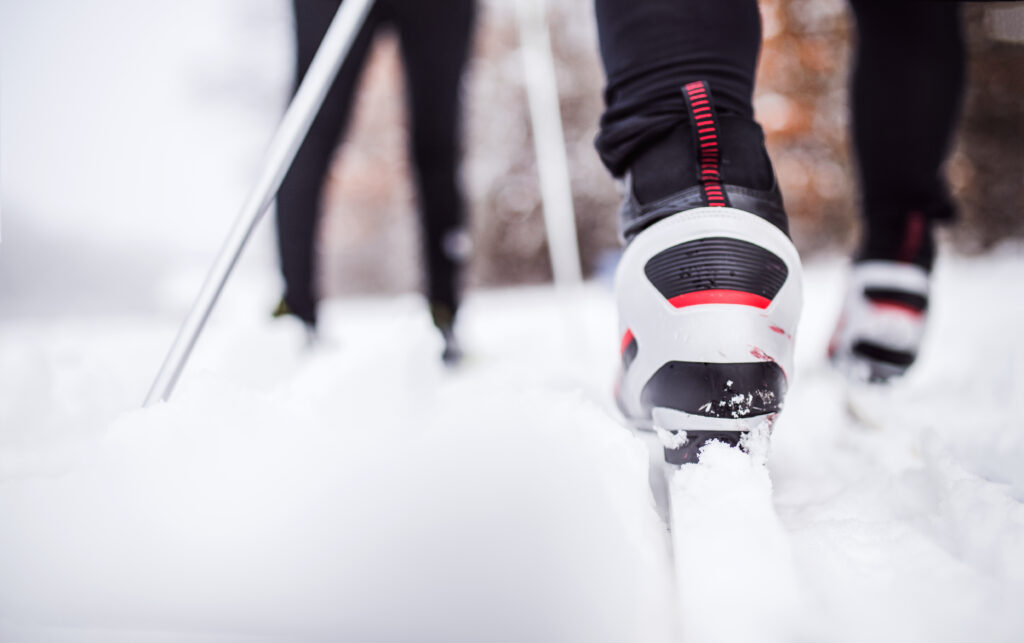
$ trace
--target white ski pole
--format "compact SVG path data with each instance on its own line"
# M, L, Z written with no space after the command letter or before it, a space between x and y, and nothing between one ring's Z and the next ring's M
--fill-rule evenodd
M579 285L582 281L582 276L567 159L549 31L545 14L546 0L516 0L521 51L540 181L541 194L550 255L555 283L560 286Z
M168 399L209 316L227 280L255 227L272 202L281 183L323 102L325 97L372 5L374 0L345 0L334 17L313 60L269 145L258 180L237 217L170 349L144 401L144 407Z

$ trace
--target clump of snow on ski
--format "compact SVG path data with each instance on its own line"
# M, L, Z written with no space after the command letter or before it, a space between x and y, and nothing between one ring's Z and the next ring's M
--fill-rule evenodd
M699 463L683 465L671 478L672 534L678 595L678 617L684 640L708 642L757 641L792 641L799 634L803 600L788 537L773 508L771 483L763 458L715 441L702 448Z

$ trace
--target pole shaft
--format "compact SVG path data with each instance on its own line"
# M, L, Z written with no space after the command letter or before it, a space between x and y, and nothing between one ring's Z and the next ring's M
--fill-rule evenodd
M144 407L168 399L215 304L255 227L271 204L282 181L322 104L324 99L372 5L373 0L345 0L335 16L311 64L269 145L258 180L239 213L169 351L144 401Z
M558 98L557 83L546 16L546 0L517 0L520 46L525 78L549 249L555 283L561 287L582 283L582 277L569 171Z

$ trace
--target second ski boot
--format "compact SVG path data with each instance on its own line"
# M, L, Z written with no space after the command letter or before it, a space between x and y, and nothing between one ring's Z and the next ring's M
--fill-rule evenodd
M852 266L842 311L828 348L828 355L833 365L851 381L883 384L902 377L915 361L925 333L930 290L930 274L935 255L935 222L950 217L948 208L937 208L927 216L921 211L868 219L863 243Z
M793 368L794 337L802 306L802 271L798 253L787 235L781 199L757 129L758 160L768 175L742 184L760 183L760 188L749 188L721 182L719 139L725 142L724 156L728 164L730 149L729 131L719 136L717 118L705 108L706 84L694 83L685 87L695 132L712 136L697 144L698 183L648 201L634 184L645 164L634 165L627 179L627 193L621 216L627 246L616 271L615 292L619 312L622 368L615 393L619 409L633 426L656 430L663 441L665 461L676 465L697 461L701 447L712 439L735 445L750 431L769 429L783 403ZM728 178L740 175L735 168ZM746 144L741 151L752 154Z
M830 361L849 379L858 382L885 383L903 376L916 359L925 331L930 281L928 271L916 264L895 261L868 260L855 263L850 272L849 283L841 314L828 348Z

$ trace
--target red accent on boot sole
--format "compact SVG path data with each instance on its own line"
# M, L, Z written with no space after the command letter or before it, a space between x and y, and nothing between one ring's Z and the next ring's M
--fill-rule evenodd
M730 304L750 306L765 309L771 304L771 300L756 294L733 290L703 290L679 295L668 300L675 308L680 308L697 305L712 304Z
M871 304L873 308L893 312L897 312L905 314L915 318L919 318L923 316L923 311L910 306L904 303L895 301L873 300Z
M620 347L620 355L624 354L630 343L633 341L634 337L633 333L631 329L627 329L622 339Z

